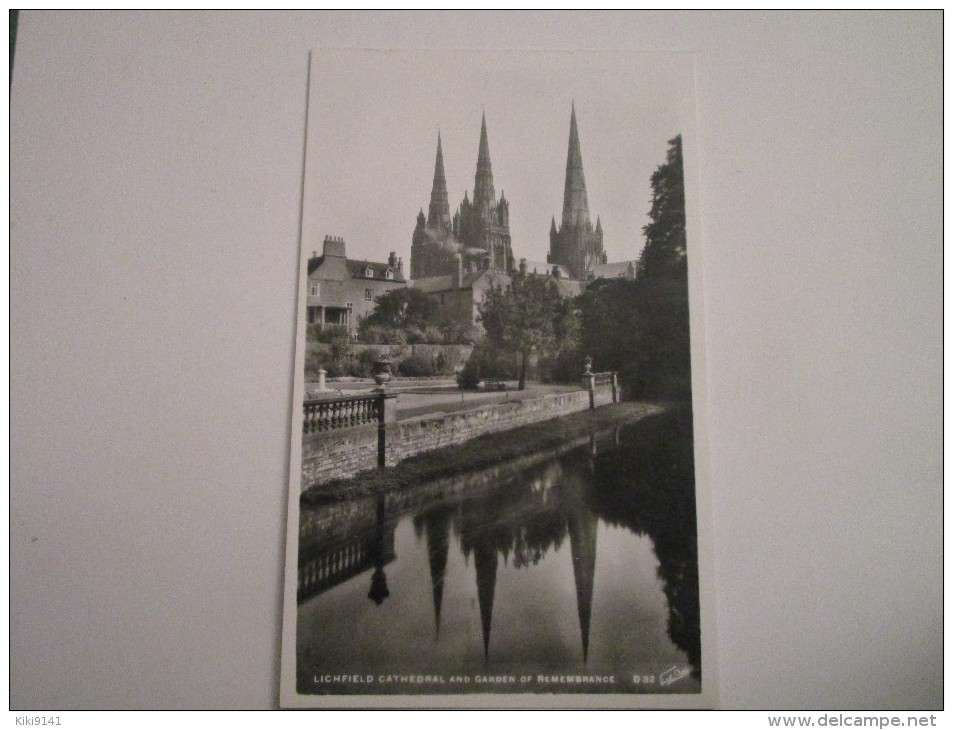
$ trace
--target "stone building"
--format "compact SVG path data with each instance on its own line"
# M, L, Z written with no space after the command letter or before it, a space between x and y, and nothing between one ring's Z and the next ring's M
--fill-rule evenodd
M496 199L484 113L482 122L472 202L467 193L451 218L441 143L439 132L431 197L427 217L420 209L412 239L411 254L411 277L415 282L425 278L452 275L462 267L463 273L472 274L483 270L512 271L514 266L509 225L509 206L504 193Z
M638 268L638 260L629 260L625 261L600 264L592 266L592 274L593 278L620 278L630 280L635 279Z
M482 118L472 201L466 191L456 211L451 215L440 133L438 133L432 188L427 214L419 210L411 244L410 281L405 280L401 262L392 251L387 264L346 259L343 239L326 237L322 257L315 253L308 265L308 323L345 324L353 333L361 317L373 312L376 296L408 284L434 296L443 310L462 325L477 324L480 306L489 287L509 287L514 275L542 276L553 280L563 298L581 295L587 283L597 278L634 278L638 265L634 260L607 264L603 246L603 230L599 217L593 227L589 211L575 110L572 105L562 218L558 229L553 217L550 233L550 246L546 263L514 258L509 225L509 203L502 192L496 197L489 148L485 113Z
M608 263L603 247L603 233L601 221L598 217L594 228L590 216L575 111L573 103L571 117L561 224L557 230L555 217L552 218L550 233L550 248L547 258L547 263L559 265L570 278L584 281L596 277L594 267Z
M360 318L372 313L377 297L390 291L407 286L402 259L398 258L395 252L391 252L387 263L346 258L344 238L326 235L323 244L323 251L320 257L315 251L308 262L307 287L307 322L311 324L347 326L349 332L354 333Z

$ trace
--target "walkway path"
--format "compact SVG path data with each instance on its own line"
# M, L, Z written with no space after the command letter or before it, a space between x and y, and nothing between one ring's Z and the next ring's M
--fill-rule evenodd
M553 393L574 391L579 389L579 385L553 385L528 382L525 390L517 391L517 381L507 381L507 391L461 391L454 380L445 379L421 380L402 380L398 378L387 385L387 390L397 393L397 419L402 420L432 413L447 413L465 410L487 404L530 399ZM376 387L374 381L348 381L328 382L328 388L333 392L339 391L345 394L366 391ZM308 383L309 391L316 385Z

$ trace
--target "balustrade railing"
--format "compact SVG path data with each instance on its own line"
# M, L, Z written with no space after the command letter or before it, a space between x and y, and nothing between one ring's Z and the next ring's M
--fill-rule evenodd
M377 393L371 395L343 396L305 400L303 404L304 412L303 429L305 433L328 431L373 423L383 423L384 397Z
M619 402L619 393L617 373L613 371L594 373L590 372L589 367L592 362L587 360L587 369L582 378L582 385L589 393L590 408L594 409L596 405L595 388L602 388L611 387L611 402L615 403Z

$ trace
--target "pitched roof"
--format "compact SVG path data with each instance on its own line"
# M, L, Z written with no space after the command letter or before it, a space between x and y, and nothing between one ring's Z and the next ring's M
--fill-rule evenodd
M594 265L592 268L592 272L595 278L627 278L634 275L637 268L637 261L625 261Z
M346 259L346 264L349 272L353 278L370 278L364 274L369 267L373 270L373 275L371 278L379 280L386 280L385 272L389 269L394 273L391 281L405 281L404 275L397 268L391 266L385 262L376 262L364 260L360 260Z
M363 260L345 259L346 267L348 272L352 278L382 280L398 282L406 282L404 275L399 269L386 262L378 262ZM312 274L323 264L325 256L311 257L308 262L308 275ZM373 277L366 277L366 271L369 266L373 271ZM394 276L390 279L386 279L386 272L389 268Z

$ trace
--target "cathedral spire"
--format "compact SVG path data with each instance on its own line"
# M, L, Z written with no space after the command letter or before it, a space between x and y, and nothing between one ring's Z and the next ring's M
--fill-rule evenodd
M449 204L442 152L441 137L438 130L438 138L433 183L427 222L427 228L446 228L450 222Z
M585 226L590 222L585 182L575 111L573 102L572 108L565 181L562 221L563 227L571 226Z
M488 143L485 115L485 111L482 117L478 159L474 187L474 204L486 211L495 203L495 195Z

